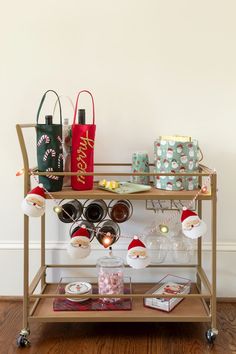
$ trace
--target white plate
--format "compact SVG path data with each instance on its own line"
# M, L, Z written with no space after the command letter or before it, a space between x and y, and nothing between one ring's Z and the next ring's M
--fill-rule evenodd
M72 294L76 294L80 295L82 294L91 293L92 289L92 287L90 283L84 282L74 282L67 284L65 287L65 293Z
M70 283L65 286L65 293L69 295L84 295L91 294L92 292L92 287L90 283L84 282L72 282L74 283ZM90 298L66 298L69 300L75 302L82 302L87 300Z

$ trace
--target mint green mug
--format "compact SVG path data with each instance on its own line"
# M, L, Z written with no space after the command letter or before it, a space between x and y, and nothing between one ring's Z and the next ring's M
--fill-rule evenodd
M133 173L139 172L141 173L143 172L148 173L150 172L149 167L149 162L148 153L146 152L141 151L139 152L134 152L132 156L132 169L131 169ZM150 177L148 176L131 176L131 182L141 184L148 185L150 182Z

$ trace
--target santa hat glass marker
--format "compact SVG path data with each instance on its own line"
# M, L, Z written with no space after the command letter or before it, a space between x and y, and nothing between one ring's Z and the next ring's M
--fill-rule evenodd
M68 245L67 250L69 254L72 258L84 258L88 256L89 255L91 251L90 238L90 234L85 225L83 225L71 235L71 239Z
M150 258L147 251L146 247L142 241L136 236L135 235L133 239L131 242L128 247L128 251L126 259L129 266L130 265L132 268L137 269L142 269L146 267L150 264Z
M25 214L31 217L38 217L42 216L45 212L45 194L44 189L42 184L39 184L39 185L30 191L23 200L21 206L24 213Z
M183 210L181 217L182 229L184 235L192 239L195 239L205 235L207 232L207 227L205 222L200 219L198 215L194 212L184 207Z

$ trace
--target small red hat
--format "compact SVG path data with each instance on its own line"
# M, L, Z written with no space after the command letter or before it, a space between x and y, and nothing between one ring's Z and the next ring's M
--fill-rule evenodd
M186 208L183 208L183 211L181 217L181 222L182 222L187 218L191 216L196 216L198 215L194 212Z
M89 234L88 230L87 230L85 225L82 225L79 229L74 232L71 237L74 238L72 237L82 236L90 238L90 234Z
M135 236L134 236L133 240L131 242L128 247L128 251L129 250L134 247L141 247L146 248L146 247L142 241L137 238L139 237Z
M28 194L32 194L40 196L43 198L45 198L45 194L43 186L43 184L39 184L38 186L33 189L29 192L28 193Z

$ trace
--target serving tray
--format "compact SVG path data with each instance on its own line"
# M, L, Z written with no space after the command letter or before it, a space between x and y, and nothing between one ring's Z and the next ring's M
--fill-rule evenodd
M136 193L148 191L151 189L151 186L139 184L128 182L119 182L120 186L120 187L113 189L106 188L101 186L98 186L98 188L106 191L112 192L118 194Z

